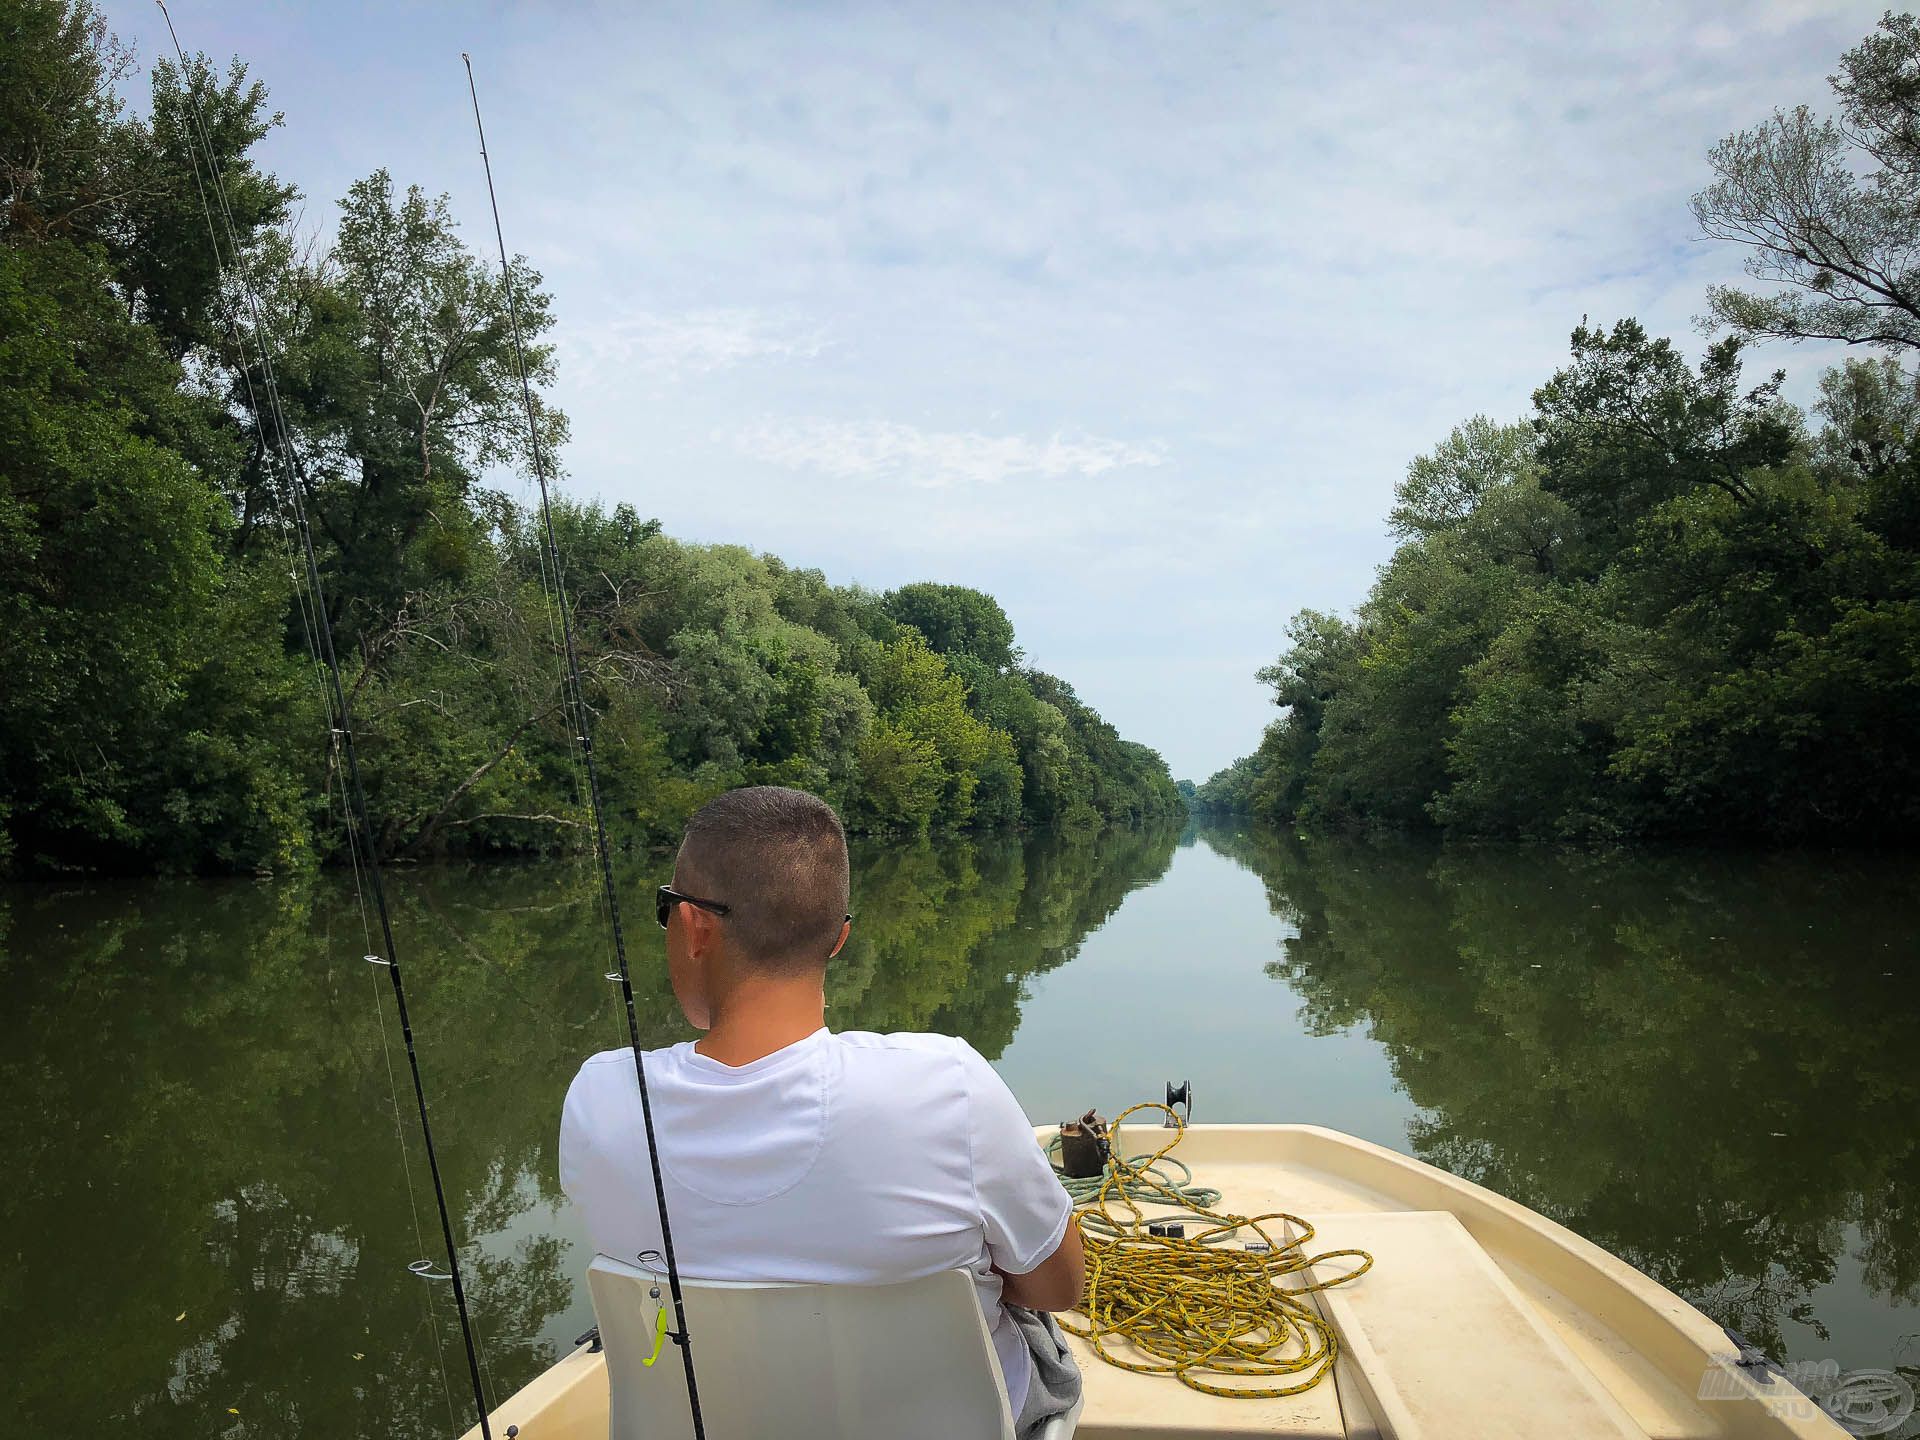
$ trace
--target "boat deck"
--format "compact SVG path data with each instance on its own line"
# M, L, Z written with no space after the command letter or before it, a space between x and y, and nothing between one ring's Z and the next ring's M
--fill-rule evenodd
M1316 1227L1310 1253L1353 1246L1375 1254L1375 1268L1350 1286L1322 1292L1318 1301L1342 1334L1345 1351L1331 1381L1290 1400L1227 1400L1200 1394L1165 1378L1132 1375L1101 1363L1076 1342L1089 1400L1079 1433L1089 1440L1196 1440L1200 1436L1460 1437L1626 1435L1692 1440L1732 1434L1800 1434L1798 1426L1749 1428L1754 1417L1708 1411L1696 1397L1707 1338L1730 1349L1711 1323L1629 1266L1511 1201L1394 1153L1317 1126L1194 1126L1175 1152L1206 1183L1222 1189L1221 1210L1245 1215L1279 1211L1301 1216ZM1128 1155L1159 1148L1165 1132L1144 1127L1124 1134L1118 1144ZM1371 1343L1375 1329L1392 1332L1398 1346ZM1394 1235L1414 1215L1428 1221ZM1607 1322L1617 1314L1628 1336Z
M1284 1167L1214 1150L1205 1132L1195 1132L1181 1145L1180 1157L1223 1193L1220 1210L1249 1216L1285 1211L1313 1227L1308 1253L1356 1247L1375 1256L1374 1269L1351 1284L1317 1294L1316 1302L1342 1335L1343 1355L1335 1374L1298 1396L1225 1399L1193 1390L1164 1375L1137 1374L1103 1363L1079 1337L1068 1337L1084 1376L1087 1402L1079 1433L1088 1440L1177 1440L1249 1435L1341 1440L1375 1436L1535 1437L1545 1416L1563 1440L1636 1440L1649 1434L1710 1435L1656 1404L1643 1407L1652 1431L1639 1424L1569 1347L1561 1325L1514 1284L1448 1210L1416 1211L1353 1178L1300 1163ZM1127 1154L1158 1147L1165 1135L1148 1130L1125 1138ZM1320 1279L1343 1273L1350 1261L1335 1261ZM1450 1335L1450 1344L1435 1345L1435 1331Z
M1712 1321L1629 1265L1523 1206L1405 1156L1318 1126L1219 1125L1188 1128L1176 1152L1201 1182L1221 1189L1220 1211L1247 1215L1291 1213L1315 1227L1308 1253L1354 1247L1374 1254L1374 1268L1353 1283L1317 1293L1316 1301L1341 1335L1343 1352L1333 1375L1300 1396L1227 1399L1194 1391L1171 1376L1135 1374L1103 1363L1079 1339L1069 1338L1084 1375L1086 1402L1077 1433L1086 1440L1228 1440L1253 1435L1345 1440L1714 1440L1833 1440L1846 1433L1785 1381L1722 1366L1733 1345ZM494 1433L517 1422L524 1440L604 1440L609 1422L604 1358L583 1349L564 1359L498 1410ZM1166 1130L1128 1127L1114 1142L1124 1155L1150 1153L1166 1142Z

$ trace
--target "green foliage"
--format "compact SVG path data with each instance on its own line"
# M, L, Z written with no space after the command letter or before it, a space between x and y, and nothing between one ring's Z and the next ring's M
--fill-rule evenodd
M388 625L419 592L462 584L483 561L492 500L479 491L479 475L489 467L530 463L505 285L486 263L460 241L445 197L430 197L416 185L400 195L383 169L353 184L342 201L334 245L322 256L303 256L280 244L264 249L258 282L266 297L267 335L305 471L300 480L326 552L322 583L353 603L335 609L347 649ZM530 378L537 388L554 378L552 347L541 340L553 320L538 274L518 259L512 278ZM564 415L535 403L543 450L553 455L567 436ZM256 381L234 386L233 404L243 412L260 406L265 388ZM270 473L258 466L241 504L250 520L265 502L257 486ZM243 549L262 532L250 523L238 539Z
M1067 681L1038 670L1024 670L1020 675L1041 708L1044 747L1056 737L1063 739L1067 752L1048 779L1056 787L1046 798L1048 809L1034 818L1082 828L1108 821L1131 824L1183 815L1184 806L1160 755L1148 747L1125 739L1093 709L1082 702ZM1047 709L1059 713L1065 732L1053 731L1045 716Z
M996 736L977 763L979 786L971 801L976 824L1059 824L1081 829L1111 821L1130 823L1182 814L1185 802L1157 753L1123 740L1062 681L1041 671L1020 668L1012 624L992 597L960 585L913 584L887 594L883 603L888 620L916 631L964 683L967 706Z
M0 7L0 108L0 235L9 246L60 239L95 239L111 224L112 214L102 202L123 189L124 130L116 84L133 65L131 51L111 37L104 20L86 0L44 4L44 0L6 0Z
M1762 817L1770 835L1787 840L1911 835L1920 819L1920 605L1911 600L1872 603L1850 599L1822 633L1784 629L1754 665L1718 677L1701 693L1684 697L1629 730L1613 764L1617 773L1658 797L1647 806L1667 830L1727 830Z
M966 825L974 819L975 792L985 771L1003 787L1010 769L1017 769L1010 737L983 724L967 707L965 686L918 634L911 632L880 648L867 673L867 686L879 718L861 751L864 802L871 820L882 827L924 832L938 816L953 825Z
M0 249L0 555L0 779L15 859L36 866L234 865L295 859L305 848L306 807L288 780L293 765L288 718L299 709L294 666L282 652L273 616L286 605L285 586L268 583L253 567L228 565L220 542L231 524L222 501L169 438L212 450L219 441L178 385L178 372L148 329L128 322L97 251L57 241Z
M1196 814L1247 814L1252 808L1254 788L1261 777L1263 766L1262 758L1256 754L1240 758L1217 772L1186 796L1189 810Z
M1835 484L1859 487L1862 523L1900 550L1920 551L1920 375L1908 375L1895 360L1885 357L1870 361L1849 360L1822 378L1822 398L1816 408L1828 422L1815 447L1815 462Z
M1415 458L1396 492L1396 503L1389 515L1389 529L1404 539L1456 530L1472 516L1490 493L1506 488L1533 470L1535 446L1530 426L1499 424L1479 415L1458 428L1432 454Z
M1778 377L1743 392L1737 340L1715 345L1697 369L1628 320L1610 330L1576 329L1571 363L1537 392L1532 425L1499 427L1477 418L1409 468L1391 519L1403 542L1351 623L1309 611L1295 618L1280 662L1261 673L1283 711L1254 754L1198 791L1196 805L1277 819L1353 825L1440 826L1459 833L1618 840L1640 837L1875 841L1920 832L1920 661L1912 631L1920 587L1913 424L1920 407L1914 380L1891 362L1851 362L1826 377L1817 435L1777 398Z
M1446 743L1450 783L1432 801L1433 818L1462 830L1543 837L1599 827L1599 819L1577 808L1591 802L1604 756L1591 753L1569 674L1596 653L1586 629L1589 617L1558 594L1542 595L1493 638L1482 655L1464 670L1461 695L1450 715L1452 730Z
M995 671L1015 664L1014 628L1002 609L990 595L962 586L917 582L892 592L884 598L886 611L895 621L918 630L932 649L945 656L966 656Z
M1362 616L1366 643L1345 683L1326 701L1314 763L1305 783L1305 803L1326 819L1418 823L1429 798L1445 784L1449 716L1460 697L1465 669L1487 646L1513 610L1519 582L1507 567L1487 564L1464 547L1429 542L1404 546L1381 576Z
M1739 390L1741 341L1732 337L1711 345L1696 374L1667 339L1651 340L1636 320L1621 320L1610 333L1581 324L1572 335L1573 362L1534 394L1540 463L1546 490L1564 498L1579 521L1592 565L1623 544L1634 521L1659 502L1700 487L1717 488L1740 502L1751 498L1746 475L1752 468L1782 463L1794 452L1799 418L1777 400L1783 372L1743 395Z
M310 517L336 647L343 659L378 846L404 856L570 850L589 830L576 738L564 707L556 593L537 519L482 482L491 469L530 466L506 286L459 237L446 201L377 172L348 188L331 246L309 253L281 230L297 192L256 167L250 152L279 120L238 61L221 73L203 56L154 67L148 117L126 119L114 88L129 60L87 3L0 3L0 604L0 862L24 868L282 868L338 856L341 788L313 675L314 599L297 586L291 494ZM1159 756L1123 740L1059 680L1018 669L1012 624L992 597L964 587L918 583L880 597L737 546L680 545L635 512L560 501L554 518L608 808L625 840L664 842L707 797L741 783L798 784L833 799L856 828L901 832L1143 820L1183 809ZM511 269L542 451L550 461L566 438L566 418L539 398L554 376L551 305L536 272L517 258ZM202 189L210 143L235 234L226 277L216 263ZM271 352L297 465L283 468L260 354Z
M245 66L234 60L222 79L204 56L194 56L183 70L173 61L157 60L152 71L151 112L146 126L128 128L126 165L139 179L124 203L123 222L110 237L110 248L123 285L138 298L140 316L160 337L168 353L179 359L194 349L225 343L225 299L209 233L210 205L221 206L241 237L253 237L287 219L298 191L259 171L249 153L282 119L268 112L264 86L248 80ZM205 192L204 145L210 143L219 162L219 194ZM201 172L196 184L195 157Z

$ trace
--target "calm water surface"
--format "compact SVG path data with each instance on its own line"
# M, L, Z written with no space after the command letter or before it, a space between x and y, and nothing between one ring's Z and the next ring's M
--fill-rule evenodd
M1522 1200L1621 1255L1784 1358L1920 1371L1920 876L1911 858L1656 855L1629 859L1339 842L1221 829L868 848L855 858L855 939L828 980L835 1028L929 1028L963 1035L996 1062L1037 1122L1157 1096L1166 1078L1193 1080L1198 1120L1315 1120L1414 1154ZM404 1268L439 1245L389 995L366 950L351 884L332 876L306 882L148 882L0 888L0 1065L11 1181L0 1193L0 1409L22 1433L44 1436L453 1435L472 1421L448 1293ZM399 941L493 1392L504 1397L592 1323L580 1273L589 1255L555 1180L556 1113L579 1059L623 1040L590 876L571 865L410 871L395 880ZM624 877L647 1042L680 1039L643 890L665 877L637 863Z

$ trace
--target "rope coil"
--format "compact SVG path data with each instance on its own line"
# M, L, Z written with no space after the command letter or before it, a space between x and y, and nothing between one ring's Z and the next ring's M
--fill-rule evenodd
M1110 1128L1116 1140L1126 1119L1142 1111L1160 1111L1173 1126L1159 1151L1127 1158L1115 1151L1101 1177L1075 1181L1062 1176L1088 1257L1086 1289L1075 1311L1087 1319L1084 1327L1062 1317L1061 1328L1087 1341L1102 1361L1139 1374L1171 1374L1195 1391L1230 1398L1280 1398L1309 1391L1329 1373L1339 1352L1338 1334L1314 1305L1311 1294L1357 1279L1372 1266L1373 1256L1355 1248L1306 1253L1315 1231L1304 1219L1281 1211L1246 1217L1217 1210L1222 1192L1193 1183L1190 1167L1168 1157L1185 1131L1185 1123L1165 1104L1149 1102L1123 1111ZM1150 1233L1144 1205L1177 1209L1206 1222L1196 1233L1180 1236ZM1358 1261L1353 1269L1328 1279L1315 1278L1315 1268L1346 1257ZM1275 1221L1291 1227L1292 1237L1266 1228ZM1258 1238L1227 1244L1243 1231Z

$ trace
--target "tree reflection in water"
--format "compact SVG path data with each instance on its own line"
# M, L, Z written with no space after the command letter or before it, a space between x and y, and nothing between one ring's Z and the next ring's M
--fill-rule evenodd
M1664 853L1610 858L1535 848L1437 848L1398 842L1340 841L1225 827L1203 831L1207 843L1261 878L1272 910L1296 929L1267 970L1302 995L1309 1025L1321 1035L1359 1026L1385 1047L1396 1078L1424 1114L1409 1129L1414 1154L1532 1206L1611 1250L1782 1357L1832 1354L1817 1294L1852 1252L1865 1291L1887 1309L1920 1304L1920 1003L1911 966L1920 919L1920 874L1909 858ZM1895 1333L1872 1364L1903 1359Z
M153 882L16 887L0 891L0 1084L9 1098L0 1132L16 1172L0 1203L13 1263L0 1272L0 1325L10 1339L0 1392L15 1423L39 1435L407 1435L458 1434L469 1422L464 1365L446 1288L408 1275L406 1264L440 1249L398 1038L350 885L334 875L289 883ZM555 1173L559 1099L583 1056L626 1041L592 874L551 864L403 872L392 883L416 1032L484 1350L489 1393L502 1397L556 1358L585 1313L576 1254ZM1027 978L1062 964L1129 891L1166 871L1177 830L861 846L855 856L855 935L829 974L830 1023L837 1029L933 1028L963 1035L991 1058L1012 1039ZM681 1039L645 897L670 868L658 860L630 864L621 878L644 1043Z
M1410 1149L1561 1219L1785 1356L1893 1365L1920 1298L1920 1090L1910 952L1920 923L1920 877L1910 864L1853 857L1664 855L1632 858L1335 841L1207 827L1200 840L1258 875L1283 934L1269 972L1299 995L1311 1030L1371 1034L1415 1106ZM332 875L298 883L145 882L0 889L0 1082L9 1098L0 1131L16 1169L0 1206L13 1263L0 1272L0 1401L37 1435L453 1435L466 1425L464 1366L446 1289L405 1273L439 1248L397 1036L349 885ZM445 1172L462 1234L492 1393L504 1395L542 1368L588 1323L574 1223L555 1179L558 1100L583 1055L625 1042L591 873L546 865L406 871L394 880L398 926ZM1178 837L1166 831L862 846L855 855L855 937L828 977L834 1027L945 1029L998 1058L1019 1029L1028 980L1068 962L1129 894L1166 873ZM681 1038L645 898L667 866L631 863L621 877L645 1043ZM1109 927L1107 961L1074 983L1100 987L1114 1015L1166 1016L1151 996L1118 994L1123 975L1158 986L1165 971L1132 961L1125 925ZM1270 955L1270 930L1224 939Z

